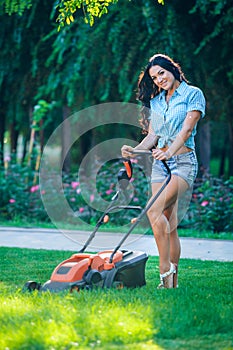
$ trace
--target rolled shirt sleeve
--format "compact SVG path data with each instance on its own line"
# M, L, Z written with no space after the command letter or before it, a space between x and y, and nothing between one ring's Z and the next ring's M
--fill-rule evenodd
M189 97L188 101L187 112L190 112L195 110L201 112L201 117L203 118L205 115L205 108L206 104L204 95L202 91L198 88L197 87L193 87L193 90Z

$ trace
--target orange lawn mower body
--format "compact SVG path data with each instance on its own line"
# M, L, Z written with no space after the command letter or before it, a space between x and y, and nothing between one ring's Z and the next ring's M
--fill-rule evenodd
M92 289L97 287L104 288L112 288L110 287L121 288L126 287L131 288L140 287L146 285L145 273L145 269L148 256L145 252L120 249L120 248L129 235L138 224L166 186L170 179L170 174L159 192L153 196L144 209L138 206L122 205L114 205L110 204L97 223L94 230L80 251L58 265L54 270L49 280L42 285L40 283L33 281L26 282L24 289L31 291L35 290L55 292L59 292L65 290L71 290ZM84 253L84 252L94 237L100 226L105 222L109 212L117 209L136 209L141 211L137 219L132 221L132 225L128 231L123 237L115 249L102 251L97 253ZM118 174L119 190L113 197L112 202L118 198L119 192L126 189L132 174L132 167L129 160L124 160L125 169L121 169Z

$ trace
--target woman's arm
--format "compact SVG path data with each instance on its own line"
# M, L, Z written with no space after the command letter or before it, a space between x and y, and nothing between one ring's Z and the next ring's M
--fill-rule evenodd
M156 135L155 134L150 124L147 136L135 147L134 148L130 146L126 145L125 145L121 148L122 156L127 158L130 157L135 157L135 155L131 153L135 150L148 150L152 148L152 147L156 147L159 137Z
M188 112L183 124L183 126L181 130L175 139L166 152L161 151L163 150L157 149L153 150L153 155L156 159L161 160L167 160L177 153L191 135L194 128L201 116L201 112L197 111L190 111L192 112Z

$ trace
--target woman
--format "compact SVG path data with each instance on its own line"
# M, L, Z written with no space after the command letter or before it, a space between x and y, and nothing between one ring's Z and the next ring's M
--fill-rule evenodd
M200 118L204 117L205 111L205 97L199 88L189 85L179 65L166 55L157 54L150 58L148 65L139 77L138 90L138 98L142 103L144 107L142 111L143 117L142 122L147 131L147 136L134 148L124 144L122 148L122 157L134 157L133 151L138 149L143 150L152 150L153 160L151 179L152 189L152 195L157 192L167 175L166 170L161 160L166 160L171 172L171 179L168 185L147 213L155 238L159 253L160 283L158 288L174 288L178 286L177 272L180 255L180 242L177 231L177 220L178 200L183 193L191 188L197 174L197 163L194 139L197 124Z

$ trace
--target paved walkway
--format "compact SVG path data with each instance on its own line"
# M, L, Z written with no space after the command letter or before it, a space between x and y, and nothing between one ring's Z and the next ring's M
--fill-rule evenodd
M62 232L55 229L27 228L9 227L0 227L0 246L9 247L32 248L38 249L65 250L78 251L83 245L88 238L91 232L83 231L72 231L66 230ZM181 245L182 249L181 258L186 258L206 260L227 261L233 261L233 241L219 240L196 239L190 238L181 238ZM133 234L131 234L124 243L122 247L126 249L139 250L144 251L153 256L158 256L158 252L154 240L153 236ZM118 233L101 232L97 232L96 236L88 247L87 251L91 252L114 248L118 243L122 239L123 235Z

